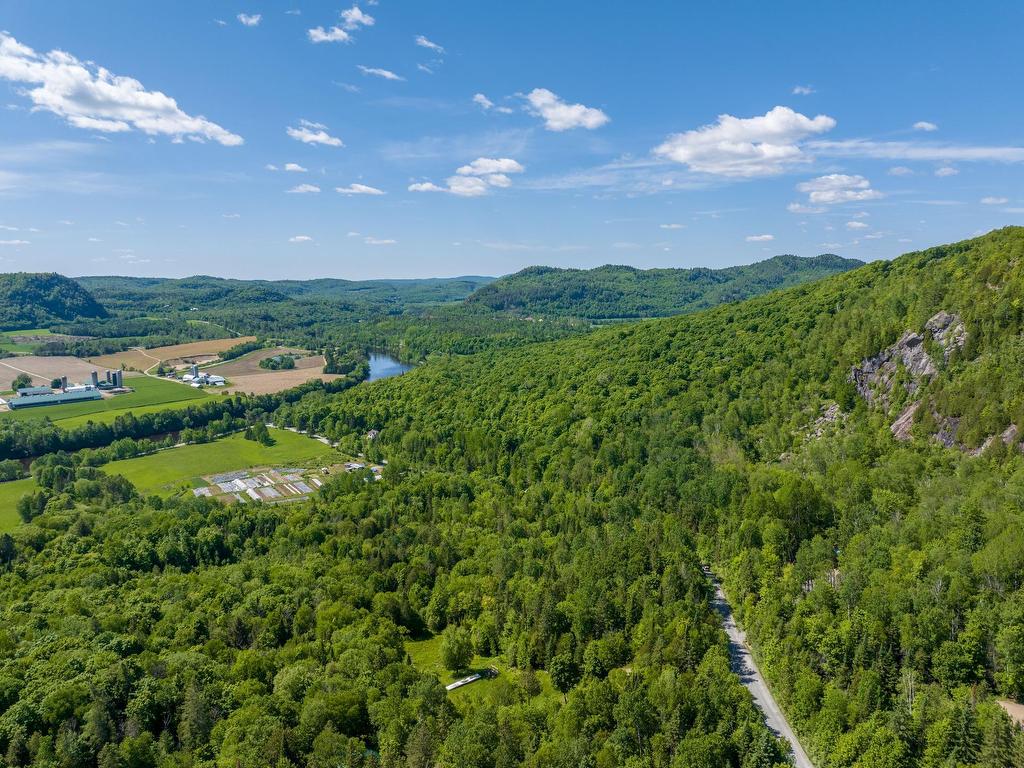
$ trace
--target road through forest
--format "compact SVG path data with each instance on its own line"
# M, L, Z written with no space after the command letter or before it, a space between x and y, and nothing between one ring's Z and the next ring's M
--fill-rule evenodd
M807 756L781 709L778 705L754 660L743 630L738 627L732 614L732 609L728 602L718 579L708 571L714 587L715 593L712 605L721 618L729 640L730 661L734 673L738 675L743 684L751 693L755 702L764 714L766 723L772 731L790 743L793 761L796 768L816 768Z

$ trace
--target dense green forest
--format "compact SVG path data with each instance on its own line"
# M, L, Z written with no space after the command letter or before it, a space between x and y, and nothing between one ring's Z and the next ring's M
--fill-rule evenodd
M106 316L106 309L86 290L73 280L54 273L0 273L0 330L15 330L46 327L54 323L82 318L97 318Z
M502 278L476 291L467 299L467 303L494 309L548 315L585 317L596 319L668 316L701 310L723 303L745 299L779 288L793 285L846 271L862 265L860 261L827 254L811 258L783 255L749 265L720 269L642 269L608 265L589 270L532 267Z
M27 522L0 540L0 751L7 766L567 766L650 768L769 768L785 757L730 668L701 561L717 567L779 698L821 768L1016 768L1024 763L1024 738L994 701L997 696L1024 698L1024 460L1019 447L1024 423L1024 229L1012 228L694 314L616 326L558 340L434 358L407 375L334 393L318 387L274 405L273 422L317 431L389 464L378 484L355 473L336 478L308 505L226 508L204 499L143 499L119 479L59 453L34 463L39 490L23 506ZM435 636L501 661L510 671L486 691L455 698L412 663L403 642Z

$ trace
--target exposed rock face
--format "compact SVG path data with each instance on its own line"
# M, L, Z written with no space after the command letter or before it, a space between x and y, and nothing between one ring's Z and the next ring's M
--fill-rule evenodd
M823 409L822 414L811 424L807 435L808 439L817 439L823 436L828 428L838 422L843 421L847 418L847 414L842 412L837 403L833 403Z
M911 429L913 425L914 416L920 405L920 401L915 401L906 407L896 420L890 427L892 433L897 440L903 441L907 441L911 439Z
M948 362L950 356L954 350L962 348L966 340L966 330L962 321L957 314L940 311L926 322L925 329L931 333L932 337L943 349L944 361Z
M906 331L897 342L873 357L864 360L860 366L852 369L849 378L855 385L858 393L872 405L878 404L887 409L894 384L894 379L901 365L909 375L909 380L906 384L907 391L913 395L925 380L938 372L937 366L925 349L925 335L912 331ZM944 362L948 360L953 351L962 347L966 339L966 330L958 315L941 311L925 322L925 330L943 349Z

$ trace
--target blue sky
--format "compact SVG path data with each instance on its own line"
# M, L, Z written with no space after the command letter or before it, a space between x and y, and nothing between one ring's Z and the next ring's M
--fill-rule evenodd
M442 276L507 273L528 265L726 266L786 253L879 259L1024 221L1024 73L1018 56L1023 7L1009 3L772 3L432 2L323 3L310 0L164 3L0 2L0 270L57 270L68 274L215 275L269 278Z

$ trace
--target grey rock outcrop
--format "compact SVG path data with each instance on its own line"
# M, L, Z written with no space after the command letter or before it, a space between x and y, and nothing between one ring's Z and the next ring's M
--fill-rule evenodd
M929 378L938 372L938 367L925 348L926 335L908 329L897 342L852 368L849 378L854 384L859 394L870 404L888 408L895 378L901 367L908 373L907 390L912 395ZM947 361L954 350L962 347L966 340L966 330L960 317L954 313L940 311L925 323L925 332L943 349L943 362Z

